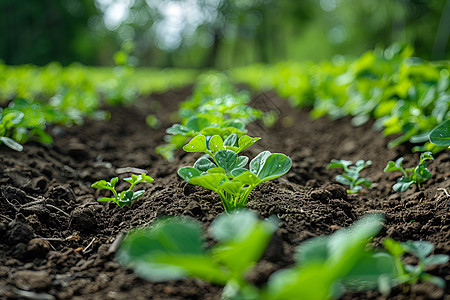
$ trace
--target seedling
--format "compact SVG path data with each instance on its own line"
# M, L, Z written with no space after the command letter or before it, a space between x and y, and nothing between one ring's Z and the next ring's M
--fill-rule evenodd
M430 172L427 168L428 162L427 160L432 160L434 159L431 152L425 152L420 155L420 160L418 165L414 168L410 168L404 169L402 165L404 159L402 156L395 161L389 161L383 172L394 171L398 171L402 172L403 176L397 180L397 182L393 187L394 191L399 192L404 192L414 183L420 187L421 184L427 180L432 176Z
M347 193L357 193L361 191L363 187L361 186L371 187L372 181L368 179L359 177L359 174L362 169L372 164L370 160L366 162L364 160L360 160L356 161L355 166L352 166L353 162L352 161L332 159L330 164L327 165L327 169L337 168L339 167L343 169L344 173L335 177L336 181L342 184L347 185L350 187L347 191Z
M433 283L441 288L445 288L445 281L441 278L425 272L425 267L437 264L443 264L449 261L449 256L444 254L430 255L434 248L432 244L426 241L416 241L398 242L392 239L384 239L383 244L388 251L392 256L394 258L397 275L395 284L401 284L403 283L414 284L419 281L427 281ZM402 256L407 253L416 256L419 260L417 265L403 264Z
M132 190L134 186L142 182L146 182L150 183L154 181L153 178L144 174L138 175L133 174L128 178L122 179L130 184L130 188L119 193L116 191L115 187L119 180L119 178L115 177L108 182L104 180L97 181L90 186L93 188L110 190L115 196L111 198L106 197L98 198L97 201L102 202L106 202L111 201L115 203L120 207L131 204L131 202L137 199L142 196L145 190L141 190L135 191Z
M218 193L226 212L230 212L237 209L245 207L247 203L249 194L258 185L263 182L277 178L287 173L290 169L292 165L291 159L287 156L283 154L264 151L257 155L249 164L249 169L244 168L249 160L247 156L239 156L237 155L260 139L244 135L238 139L237 134L232 134L224 140L218 135L214 135L207 142L207 138L203 135L199 135L195 137L186 145L182 148L187 152L200 152L206 154L196 161L193 167L183 167L178 170L178 175L190 184L198 185Z
M259 299L263 300L306 299L320 300L340 297L345 291L354 290L360 291L378 289L386 295L392 287L402 283L415 283L410 274L420 274L420 278L432 281L442 287L443 280L422 272L425 265L445 263L449 258L444 255L426 256L431 252L429 243L417 242L401 243L401 248L389 247L395 255L383 251L377 251L367 245L370 239L377 234L382 226L383 216L379 214L369 214L349 228L339 230L332 235L313 238L297 247L295 256L296 264L291 268L278 271L271 275L266 286L258 287L247 281L246 276L264 252L266 246L277 227L277 221L272 217L261 222L253 212L242 210L237 213L219 216L211 225L209 229L210 235L219 242L210 249L205 249L200 224L193 220L177 217L156 221L151 228L138 229L127 235L117 254L118 261L131 267L142 277L154 281L174 280L191 277L200 279L225 286L221 299ZM401 256L406 250L423 258L420 272L409 267L403 268ZM425 252L421 247L426 246ZM387 242L393 244L397 242Z

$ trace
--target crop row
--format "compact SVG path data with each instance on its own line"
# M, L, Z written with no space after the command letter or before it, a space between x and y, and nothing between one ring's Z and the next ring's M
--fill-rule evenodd
M385 250L371 248L369 242L379 231L384 216L377 214L368 215L348 229L340 230L330 236L311 239L299 246L295 252L296 264L291 268L275 272L264 287L257 287L247 280L246 275L261 257L272 235L278 227L278 220L274 217L260 221L255 213L245 210L249 195L256 186L265 181L275 179L287 173L292 165L291 159L283 154L263 151L252 160L239 154L260 139L245 135L246 116L259 115L238 98L242 95L235 92L217 73L194 89L194 95L180 105L179 116L185 116L181 124L175 124L167 130L170 138L168 146L171 150L179 146L179 142L188 143L182 147L187 152L204 153L191 167L181 167L177 174L190 184L199 185L217 193L227 214L218 217L211 225L209 233L217 242L211 249L205 248L200 223L181 217L158 220L150 227L137 229L127 235L117 255L118 261L132 268L141 276L153 281L162 281L192 277L225 286L222 295L223 299L326 299L338 297L346 291L378 289L382 294L388 294L392 287L402 284L413 284L419 281L429 281L443 288L446 281L426 272L425 266L446 263L449 258L446 254L430 255L435 246L425 241L410 241L402 243L386 238L383 243ZM388 163L385 171L400 171L404 175L394 187L399 186L398 190L403 191L413 183L420 184L432 176L427 168L427 160L433 159L431 152L424 152L417 167L413 169L402 169L402 159ZM91 187L112 190L114 198L101 197L98 201L112 201L120 205L131 205L131 201L142 195L143 191L132 192L133 184L145 181L152 182L153 178L143 174L123 179L132 185L128 190L118 193L114 188L118 181L117 177L108 182L104 180L94 183ZM352 167L350 161L332 160L327 168L342 167L345 173L336 177L337 181L351 186L349 192L359 192L361 183L370 186L371 181L359 177L360 172L369 162L359 161ZM402 257L407 254L416 256L420 262L414 265L404 264ZM239 127L228 126L240 123ZM172 142L175 136L178 143Z

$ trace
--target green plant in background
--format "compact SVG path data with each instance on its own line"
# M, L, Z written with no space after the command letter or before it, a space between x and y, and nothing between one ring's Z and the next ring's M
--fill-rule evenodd
M210 226L209 233L218 243L210 249L205 249L200 224L193 220L177 217L169 219L158 220L149 228L137 229L127 235L117 255L118 261L134 269L140 276L153 281L162 281L192 277L225 286L221 299L243 299L266 300L299 299L320 300L340 297L345 291L357 291L377 289L387 295L392 287L402 283L414 284L416 278L423 280L429 280L441 287L443 280L422 272L425 265L445 263L448 257L439 255L426 257L433 248L420 242L401 243L406 250L424 257L423 264L419 266L420 272L411 267L402 266L401 255L406 251L389 253L375 250L368 246L369 240L378 233L382 225L383 217L379 214L370 214L346 229L339 230L332 235L313 238L299 245L295 254L296 264L291 268L278 271L271 275L266 286L257 287L246 280L246 276L262 255L266 246L277 227L277 221L272 217L262 221L251 211L242 210L230 215L220 215ZM419 250L422 245L428 246L426 251ZM391 240L384 244L394 244ZM415 253L412 249L419 249Z
M429 135L429 140L431 143L441 147L449 147L450 149L450 119L449 119L439 125L432 130Z
M450 106L448 102L450 92L449 67L446 62L428 62L413 56L413 47L395 43L385 49L378 48L363 54L358 59L350 59L339 55L332 60L321 63L282 62L274 65L263 65L259 64L233 69L230 76L238 83L245 83L257 90L276 90L279 95L288 99L294 107L312 107L311 115L315 118L327 115L334 119L352 115L352 123L356 126L362 125L372 118L376 119L375 127L387 135L400 135L387 145L391 148L408 141L415 144L426 143L421 146L414 147L413 151L430 151L436 153L446 148L428 142L428 136L431 130L439 124L450 118Z
M340 168L344 169L344 173L335 177L336 181L342 184L347 185L350 187L347 191L349 193L359 193L362 189L362 184L369 188L373 182L370 180L365 178L359 177L359 174L363 168L372 164L370 160L365 162L364 160L360 160L356 161L355 166L352 166L353 162L352 161L332 159L330 164L327 165L326 169Z
M240 137L247 132L246 125L266 115L261 111L247 105L250 100L250 94L245 91L237 92L235 87L231 83L229 78L224 73L210 72L201 76L197 82L191 97L179 104L178 116L180 123L175 124L166 130L167 134L165 141L169 143L158 147L155 151L168 160L172 159L174 150L182 147L190 139L200 134L207 136L220 135L224 140L231 134L236 134Z
M290 169L292 165L291 159L287 156L283 154L264 151L257 155L249 164L249 169L244 168L247 164L250 158L237 155L260 139L261 138L254 138L244 135L238 138L236 134L231 134L228 138L224 140L218 135L212 136L209 140L203 135L199 135L195 137L186 145L182 148L187 152L196 152L205 153L205 155L196 161L193 167L183 167L178 170L178 175L187 182L191 184L198 185L218 193L226 212L228 213L234 210L245 207L247 203L249 195L254 188L261 183L266 181L275 179L287 173Z
M92 188L110 190L115 196L111 198L107 197L102 197L97 199L97 201L102 202L106 202L111 201L115 203L120 207L126 205L130 205L132 201L136 200L144 194L145 190L132 191L133 187L139 183L146 182L150 183L154 181L153 178L145 174L137 175L133 174L128 178L122 179L130 184L130 188L119 193L116 191L115 187L119 180L119 178L117 177L112 178L109 182L102 180L96 182L91 185Z
M398 179L396 185L395 183L393 187L394 191L399 192L404 192L414 183L420 187L421 184L433 176L427 168L428 164L428 160L432 160L434 159L431 152L425 152L421 153L419 163L415 168L410 168L404 169L402 165L404 159L402 156L395 161L389 161L383 172L395 171L399 171L404 175Z
M416 241L398 242L389 238L383 241L383 245L394 258L397 275L394 284L396 285L404 283L410 284L414 284L419 281L428 281L442 288L445 288L445 281L441 278L425 272L425 268L430 265L443 264L449 261L449 256L444 254L430 255L434 249L434 245L426 241ZM418 258L418 262L417 265L403 264L402 259L403 255L407 253L412 254Z

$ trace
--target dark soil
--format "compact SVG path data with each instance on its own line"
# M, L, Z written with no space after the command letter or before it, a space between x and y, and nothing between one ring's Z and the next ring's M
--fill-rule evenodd
M167 162L154 153L154 148L162 142L165 128L171 125L170 116L177 108L177 103L189 96L190 88L154 96L131 107L111 109L111 120L107 122L87 120L83 126L70 128L53 127L54 145L48 147L38 144L28 143L20 154L0 146L0 299L220 299L221 287L193 279L160 283L153 283L140 279L132 271L115 263L114 254L124 233L134 227L149 224L158 217L168 215L186 215L201 221L206 228L223 210L218 197L208 190L186 184L175 173L179 167L192 164L199 155L178 151L173 162ZM418 154L412 154L408 144L388 151L386 146L389 140L369 124L357 128L352 127L348 118L335 121L324 118L313 121L309 119L307 111L294 110L272 93L265 96L283 115L274 128L267 129L254 122L249 127L249 134L263 138L245 153L252 158L262 150L285 153L293 159L292 171L279 179L262 184L250 196L249 207L264 217L276 214L282 222L264 257L248 277L254 282L262 285L272 273L293 263L293 251L298 244L314 236L329 234L342 227L348 226L366 213L377 211L386 214L385 226L374 242L378 245L383 238L390 237L400 241L413 240L427 240L436 246L435 253L450 253L450 196L450 156L448 151L438 154L428 168L434 176L421 188L414 187L401 194L392 191L392 187L399 175L395 173L386 174L382 171L388 161L404 155L407 168L418 162ZM98 203L96 198L107 194L89 187L96 180L130 176L131 168L143 169L156 180L153 184L141 184L146 193L130 207L118 207L111 203ZM373 186L359 194L347 195L344 187L336 183L334 177L339 171L324 168L332 158L354 160L372 160L373 164L361 174L374 182ZM397 287L388 298L376 292L344 295L344 299L450 299L448 288L444 291L430 284ZM429 272L450 281L449 263L429 268ZM155 112L162 122L161 129L155 130L146 125L145 116Z

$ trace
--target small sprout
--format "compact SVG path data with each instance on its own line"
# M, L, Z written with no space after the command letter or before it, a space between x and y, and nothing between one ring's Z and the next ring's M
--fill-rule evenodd
M397 272L396 281L392 282L395 284L401 284L403 283L414 284L419 281L427 281L432 283L441 288L445 288L445 280L439 277L437 277L425 272L425 267L430 265L443 264L449 261L449 256L444 254L430 255L434 248L433 244L426 241L416 241L398 242L389 238L383 241L384 246L394 259L394 264ZM410 253L417 257L419 261L417 265L404 264L401 257L406 253Z
M198 185L218 193L222 201L224 208L227 213L246 206L250 192L258 185L262 182L275 179L287 173L290 169L292 165L291 159L287 156L283 154L264 151L257 155L249 164L249 169L244 168L247 164L250 158L237 155L260 139L261 138L254 138L244 135L238 139L237 134L232 134L224 140L218 135L214 135L209 140L203 135L199 135L195 137L186 145L182 148L187 152L200 152L206 154L194 163L193 167L183 167L178 170L178 175L187 182L191 184Z
M111 201L115 203L120 207L131 204L131 202L137 199L142 196L145 190L141 190L135 191L132 190L134 186L142 182L146 182L150 183L155 180L151 177L144 174L138 175L132 174L131 177L126 178L122 179L130 184L130 188L119 193L116 191L115 187L119 180L119 178L115 177L108 182L104 180L97 181L90 186L93 188L110 190L115 196L111 198L107 197L98 198L97 201L102 202L106 202Z
M362 185L365 185L367 187L371 187L372 181L368 179L359 177L359 174L362 169L372 164L370 160L364 163L364 160L360 160L356 161L355 166L352 166L353 162L352 161L332 159L330 164L327 165L327 169L337 168L339 167L343 169L344 173L335 177L336 181L342 184L347 185L350 187L347 191L347 193L359 193L362 189Z
M399 192L404 192L414 183L420 187L421 184L427 180L432 176L429 170L426 168L428 164L427 160L432 160L434 159L431 152L425 152L420 155L420 161L418 165L414 168L410 168L404 169L402 163L404 159L403 157L398 158L395 162L390 160L384 170L384 172L394 171L398 171L402 172L403 176L397 180L397 182L393 187L394 191Z

